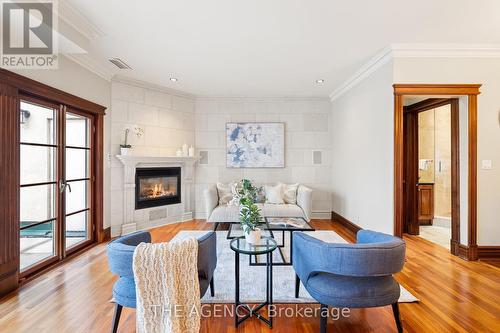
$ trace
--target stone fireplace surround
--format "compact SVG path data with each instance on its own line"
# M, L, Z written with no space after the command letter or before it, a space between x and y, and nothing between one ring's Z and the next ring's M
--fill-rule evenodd
M121 155L116 155L117 159L124 165L123 189L124 193L123 198L123 223L121 226L121 234L126 234L139 230L176 222L191 220L193 218L194 200L194 170L197 159L196 157L149 156ZM181 167L181 203L135 210L135 174L137 168L153 168L155 167Z

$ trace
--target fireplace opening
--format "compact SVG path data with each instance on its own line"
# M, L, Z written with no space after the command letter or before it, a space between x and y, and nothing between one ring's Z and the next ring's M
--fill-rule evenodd
M136 168L136 186L135 205L136 209L148 208L158 206L180 203L181 201L181 167L166 167L162 168Z

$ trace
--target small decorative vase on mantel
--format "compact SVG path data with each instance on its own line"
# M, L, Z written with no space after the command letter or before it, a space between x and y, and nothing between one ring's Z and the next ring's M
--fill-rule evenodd
M120 154L123 156L129 155L132 147L128 142L128 136L131 130L133 131L133 132L138 138L142 136L144 132L144 130L138 126L136 125L131 126L133 127L128 127L124 128L124 132L125 134L124 139L124 143L120 145Z
M251 181L244 179L237 184L237 192L239 197L240 211L240 223L244 232L246 241L251 244L255 244L259 242L261 238L261 231L258 227L261 221L260 209L258 207L255 203L259 189L252 185Z
M129 144L129 147L120 146L120 154L123 156L129 155L130 149L131 151L131 147Z

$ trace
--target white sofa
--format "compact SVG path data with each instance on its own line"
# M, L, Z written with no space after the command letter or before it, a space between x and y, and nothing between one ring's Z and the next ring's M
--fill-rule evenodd
M257 204L261 210L264 217L302 217L308 221L311 219L312 203L312 190L304 185L299 185L297 192L297 204L279 204L259 203ZM204 190L204 197L207 214L207 222L212 222L216 223L220 222L224 223L231 222L239 222L239 207L234 205L226 205L228 204L219 205L219 199L216 185L213 185Z

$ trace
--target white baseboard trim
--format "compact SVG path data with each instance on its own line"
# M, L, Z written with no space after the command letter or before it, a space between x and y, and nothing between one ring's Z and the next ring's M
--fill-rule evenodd
M122 225L114 225L112 226L111 227L111 238L113 238L121 235L122 229Z
M134 223L124 224L120 226L115 226L116 228L114 232L112 226L112 236L114 237L128 234L133 232L142 230L146 230L170 224L191 221L193 218L193 212L186 212L181 215L164 218L152 221L148 221L144 222L145 221Z
M314 219L331 219L331 211L318 211L314 212L313 210L311 218Z

